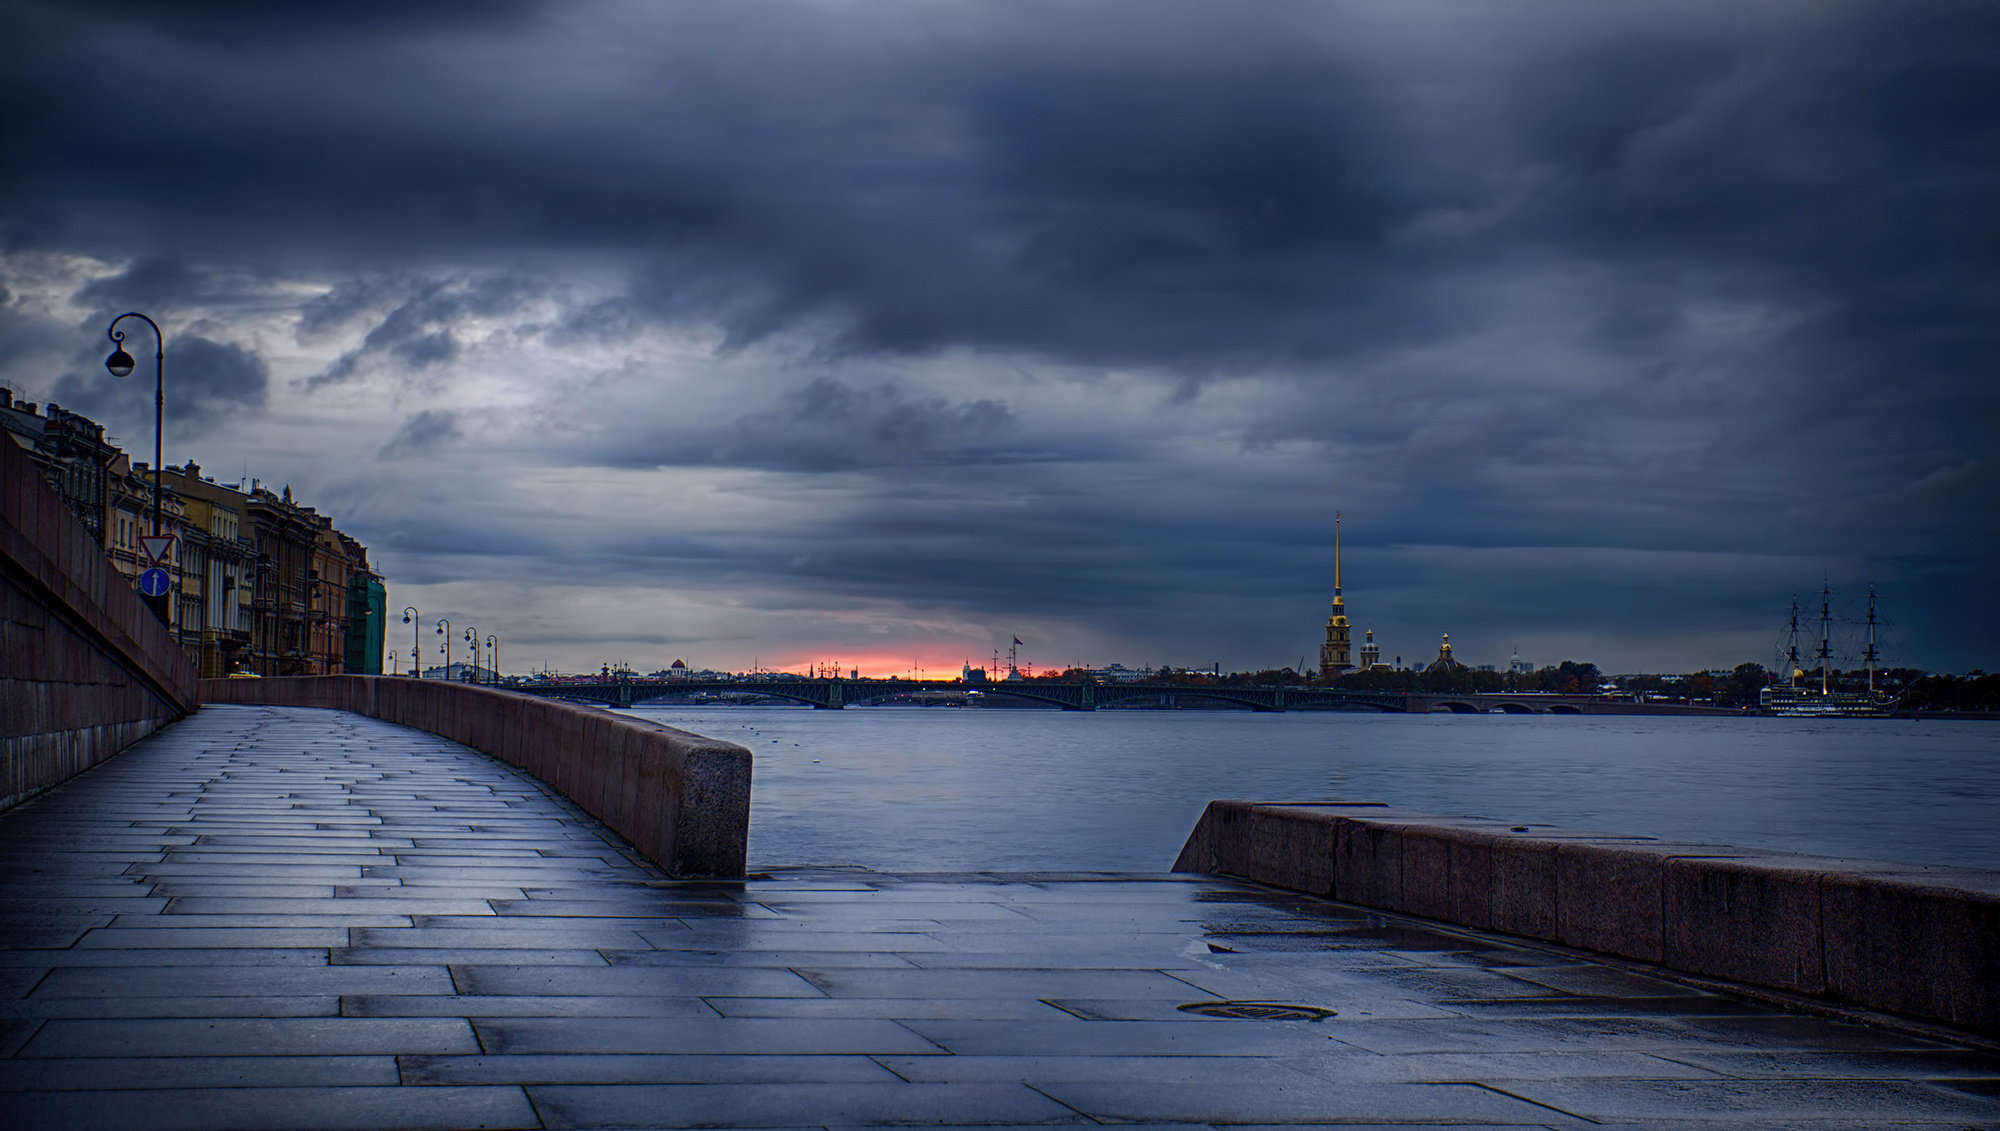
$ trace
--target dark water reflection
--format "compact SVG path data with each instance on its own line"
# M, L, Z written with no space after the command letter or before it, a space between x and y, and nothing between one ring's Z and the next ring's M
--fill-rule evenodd
M750 746L756 753L750 856L754 865L847 864L886 870L1166 870L1208 799L1376 800L1414 809L1918 863L2000 867L2000 723L1298 713L886 709L684 708L640 706L630 713Z

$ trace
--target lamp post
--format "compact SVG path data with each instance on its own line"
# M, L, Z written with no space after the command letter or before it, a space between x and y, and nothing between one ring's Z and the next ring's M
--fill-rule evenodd
M493 677L493 683L498 686L500 679L497 661L497 642L496 637L489 635L486 640L489 657L489 669Z
M463 638L470 645L473 657L472 682L477 683L479 679L480 633L474 625L466 630Z
M125 334L116 327L126 318L137 318L147 323L154 331L156 340L155 457L153 464L153 507L152 534L157 538L161 533L163 388L163 365L164 343L160 328L149 316L135 312L129 312L116 317L106 331L114 346L114 351L105 361L106 368L113 376L122 378L131 374L136 366L135 359L123 349ZM147 602L164 623L169 622L169 597L164 593L158 597L148 597Z
M135 367L135 359L123 349L125 334L116 327L124 318L139 318L153 329L156 339L156 434L155 457L153 468L154 480L153 535L158 536L161 532L161 429L163 418L163 336L157 324L148 316L135 312L128 312L113 320L107 332L115 351L105 360L106 368L113 376L122 378L131 374Z
M411 653L413 669L411 674L412 678L421 678L421 660L420 613L415 607L405 607L403 622L413 626L413 645Z
M391 676L399 675L397 654L393 649L388 652L388 656L391 667Z
M442 618L437 622L436 633L443 638L441 645L441 652L444 658L444 663L442 671L442 678L450 680L450 657L451 649L450 622L446 619Z

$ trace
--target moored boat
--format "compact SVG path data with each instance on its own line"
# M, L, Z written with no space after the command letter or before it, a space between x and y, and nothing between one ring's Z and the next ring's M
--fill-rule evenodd
M1820 615L1821 639L1816 657L1819 661L1819 687L1803 684L1806 674L1800 666L1798 612L1796 599L1792 606L1785 654L1789 683L1763 688L1760 694L1760 713L1786 717L1890 717L1899 698L1877 690L1874 671L1879 658L1875 596L1871 586L1868 602L1866 648L1867 685L1864 691L1835 690L1831 680L1830 589L1823 583Z

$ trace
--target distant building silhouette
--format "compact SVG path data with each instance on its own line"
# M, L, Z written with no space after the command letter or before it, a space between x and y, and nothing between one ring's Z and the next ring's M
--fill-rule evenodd
M1423 670L1427 673L1441 673L1465 670L1466 666L1453 657L1448 633L1443 634L1438 657Z

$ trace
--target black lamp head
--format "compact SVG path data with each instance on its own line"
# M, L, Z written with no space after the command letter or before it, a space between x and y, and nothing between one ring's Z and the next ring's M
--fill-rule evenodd
M107 358L105 364L108 371L116 377L128 376L135 369L135 360L120 346Z

